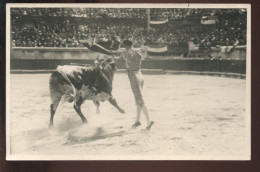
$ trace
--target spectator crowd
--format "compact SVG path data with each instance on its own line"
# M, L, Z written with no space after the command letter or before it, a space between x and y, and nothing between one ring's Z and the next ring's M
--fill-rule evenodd
M158 20L163 20L167 19L171 20L182 19L186 19L199 17L204 16L212 16L228 15L238 14L241 15L246 15L245 11L244 10L232 9L198 9L186 8L188 9L182 8L155 8L150 10L151 19Z
M75 17L96 18L147 18L147 10L143 8L14 8L16 9L12 9L12 13L17 15L30 16L51 16L70 17Z
M200 20L202 16L217 16L218 20L215 24L209 25L203 25L198 23L197 26L192 27L188 24L180 27L172 27L172 25L161 25L154 27L152 26L148 29L135 23L131 22L120 23L112 20L115 18L138 19L147 19L147 10L135 8L120 8L116 9L112 8L109 9L103 8L19 8L14 8L11 12L11 21L12 43L13 47L77 47L82 46L77 40L88 38L95 35L97 41L109 42L114 35L118 36L123 39L133 36L134 46L139 47L143 45L156 44L172 44L176 46L180 46L190 41L197 45L211 47L238 45L246 45L246 11L238 9L157 9L150 9L151 20L159 20L168 19L172 21L182 19L188 20L192 18L196 17ZM108 23L101 22L79 23L73 21L73 17L96 18L107 18L112 21ZM60 16L59 20L48 20L43 16L55 17ZM33 17L29 23L24 21L25 16ZM234 17L225 17L227 16L236 16Z

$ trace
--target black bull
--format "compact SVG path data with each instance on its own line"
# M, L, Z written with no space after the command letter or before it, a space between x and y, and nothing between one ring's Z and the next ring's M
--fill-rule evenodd
M87 122L87 120L81 111L81 107L82 103L86 100L93 100L97 108L97 113L99 110L99 101L110 100L108 101L120 111L118 112L124 113L124 110L119 107L116 101L111 94L112 90L112 83L114 74L116 70L115 62L110 59L102 60L99 65L94 67L90 66L70 66L72 65L58 66L57 68L50 77L49 82L49 87L51 99L50 112L51 113L49 127L53 127L53 121L55 113L60 101L62 100L69 102L74 102L74 108L75 110L82 120L83 123Z

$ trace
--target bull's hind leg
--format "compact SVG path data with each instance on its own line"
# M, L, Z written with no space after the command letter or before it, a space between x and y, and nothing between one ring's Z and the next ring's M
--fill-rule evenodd
M49 87L50 95L52 103L50 106L50 118L49 127L50 129L53 125L54 116L57 108L62 97L62 95L63 95L61 90L60 89L59 74L54 72L51 76L49 82Z
M83 123L87 123L87 120L83 114L82 115L81 108L81 104L83 103L83 99L80 97L76 103L75 105L74 103L74 108L75 110L82 120Z
M51 104L50 107L50 112L51 116L50 117L49 127L50 129L53 125L53 121L55 113L55 110L53 108L53 104Z
M49 127L50 129L53 125L54 116L57 108L61 98L60 96L59 100L56 101L50 105L50 112L51 116L50 117Z

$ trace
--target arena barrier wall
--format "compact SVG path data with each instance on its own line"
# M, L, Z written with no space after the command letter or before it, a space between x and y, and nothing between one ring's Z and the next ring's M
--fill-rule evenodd
M71 64L72 63L89 64L93 64L95 59L99 56L103 56L98 53L92 52L85 48L13 48L11 51L11 59L10 64L11 70L15 70L19 69L26 70L32 70L55 69L59 65ZM231 60L225 59L221 60L217 59L199 59L195 58L191 59L186 58L176 59L163 59L158 58L154 59L149 59L143 60L142 65L142 69L155 69L187 71L197 71L201 72L205 71L214 72L220 72L235 73L246 74L246 60ZM122 59L117 61L117 69L125 69L125 61Z
M72 47L74 48L67 47L69 48L44 47L16 47L11 49L11 59L22 59L39 60L37 59L43 60L47 60L56 59L54 60L63 59L61 60L70 59L78 59L76 60L83 59L81 60L89 59L93 59L97 58L100 54L89 50L86 48L78 48Z
M218 48L214 47L211 48L211 56L218 58L221 57L223 59L233 59L246 60L246 46L235 46L237 47L229 46L223 46ZM200 52L199 47L190 46L189 49L190 56L191 55L199 55L203 54L203 51L201 51Z

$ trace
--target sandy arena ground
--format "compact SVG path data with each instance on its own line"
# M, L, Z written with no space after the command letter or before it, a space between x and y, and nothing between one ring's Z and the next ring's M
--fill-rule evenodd
M122 108L126 110L126 114L121 114L107 102L102 102L100 108L100 114L95 113L95 105L90 101L86 101L82 106L82 110L88 120L88 124L82 124L81 120L72 107L72 104L66 103L60 106L55 115L53 129L48 129L50 114L50 100L48 86L49 74L11 74L11 111L10 115L11 155L67 155L69 159L75 155L81 155L89 158L94 157L98 158L102 155L112 156L112 159L132 157L146 157L154 159L163 159L167 158L174 159L179 156L186 156L188 160L190 156L207 156L214 159L215 156L243 156L246 152L245 120L246 116L245 110L246 102L246 80L210 76L188 75L145 75L144 97L151 116L155 123L150 132L145 130L146 124L145 117L141 116L142 125L136 129L130 129L135 119L136 112L133 95L131 91L129 81L126 74L117 72L113 84L113 94Z

